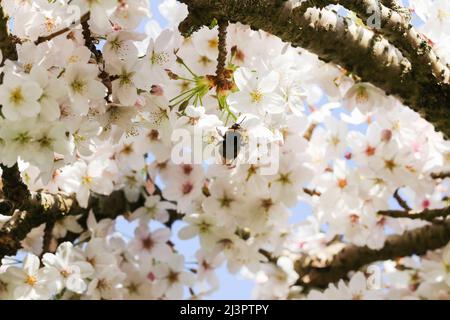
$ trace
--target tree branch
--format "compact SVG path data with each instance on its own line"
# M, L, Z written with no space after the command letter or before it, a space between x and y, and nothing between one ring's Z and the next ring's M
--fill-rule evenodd
M1 63L2 66L6 59L17 60L17 55L16 46L12 38L9 33L8 24L8 18L4 12L2 4L0 0L0 49L3 55L3 60Z
M449 171L445 171L443 172L431 173L431 178L434 179L443 179L448 178L450 177L450 173Z
M218 53L216 73L217 92L219 96L219 92L223 89L226 82L225 67L227 55L226 40L227 36L227 32L228 22L226 21L220 21L218 27Z
M413 213L409 211L399 210L389 210L379 211L378 214L381 215L390 217L395 218L403 218L416 219L420 219L428 221L433 221L437 218L442 217L444 218L450 215L450 207L440 209L433 209L425 210L421 212L417 213Z
M43 192L41 193L32 193L30 197L4 226L0 230L0 259L6 255L14 255L21 247L20 243L32 229L37 227L44 223L49 224L70 215L81 215L88 214L92 209L97 219L109 218L113 219L129 211L133 211L138 208L144 205L145 197L140 197L138 201L134 203L127 202L124 191L115 191L110 196L95 195L91 195L87 208L81 208L76 200L74 195L68 195L63 193L53 194Z
M346 8L355 12L359 18L363 20L367 26L379 32L393 44L409 59L412 64L412 71L427 80L440 82L449 84L450 79L450 70L437 56L428 43L427 39L420 34L416 30L410 23L409 18L401 14L397 11L401 8L397 2L396 6L397 10L394 10L384 5L380 1L374 0L314 0L314 4L320 7L324 7L330 4L340 4ZM393 1L388 1L392 5Z
M22 180L17 163L13 167L9 167L2 165L0 165L3 172L2 175L3 190L4 202L8 203L12 210L10 214L12 214L15 207L19 206L31 196L27 186Z
M393 196L399 205L400 207L404 209L404 211L410 211L411 209L406 201L400 196L398 188L394 193L394 195Z
M382 89L388 94L393 94L397 96L406 104L422 115L447 137L450 137L450 119L449 115L450 95L450 85L436 81L434 77L422 75L412 71L411 62L405 57L383 37L364 27L356 25L348 19L339 17L328 9L307 8L306 12L304 7L291 8L285 1L275 0L180 0L189 7L189 16L180 24L179 29L183 34L188 35L205 25L209 25L214 18L247 24L254 29L260 29L279 37L284 41L298 47L302 47L318 55L323 61L335 63L357 75L364 81L370 82Z
M433 224L420 228L405 232L401 235L396 235L388 237L383 248L379 250L371 249L367 247L359 247L354 245L350 245L346 247L335 256L329 263L324 266L320 266L316 263L309 263L305 266L300 260L296 262L295 270L299 273L300 277L297 284L309 288L315 287L320 288L326 288L328 284L336 282L347 276L348 272L357 270L371 263L414 255L423 255L429 250L436 250L446 245L450 240L450 220L440 224Z
M130 203L126 198L124 190L118 190L107 196L95 194L92 194L89 199L87 208L81 208L75 198L75 195L70 195L60 192L57 194L52 194L44 192L33 192L30 197L18 207L16 212L13 216L0 230L0 260L6 255L14 255L21 247L20 241L23 240L30 231L44 223L50 224L71 215L80 215L86 217L92 209L97 220L108 218L114 219L121 215L131 212L145 205L145 197L141 195L136 202ZM169 221L165 224L170 228L176 220L180 219L184 216L175 210L169 210ZM161 191L158 188L155 194ZM0 214L5 214L5 212L0 212Z

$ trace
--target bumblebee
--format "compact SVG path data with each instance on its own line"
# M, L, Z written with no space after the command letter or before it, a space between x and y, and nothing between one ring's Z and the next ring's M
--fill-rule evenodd
M223 141L221 142L220 149L220 153L225 161L232 161L236 159L239 154L242 144L242 136L240 132L242 128L241 125L244 120L244 118L240 123L236 123L231 126L225 133L222 137L223 137Z

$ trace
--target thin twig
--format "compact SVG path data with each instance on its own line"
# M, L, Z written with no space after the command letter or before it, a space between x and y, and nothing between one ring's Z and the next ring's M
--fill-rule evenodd
M449 178L450 176L450 171L442 171L444 172L431 173L431 178L436 179L442 179Z
M414 213L410 211L398 210L389 210L379 211L378 214L394 218L403 218L416 219L420 219L428 221L433 221L437 218L444 218L450 215L450 206L442 209L428 209L418 213Z
M304 188L303 187L303 191L307 194L311 196L321 196L321 193L318 191L314 189Z
M394 195L393 196L401 208L403 208L405 211L409 212L411 209L405 200L401 197L399 193L399 189L397 189L394 193Z
M218 52L219 50L217 61L216 77L217 87L217 92L221 91L226 83L225 67L227 55L227 50L226 43L227 33L228 21L220 20L218 27Z
M49 35L45 36L38 37L38 38L34 43L37 45L44 42L49 41L56 37L61 35L69 31L75 26L82 24L88 21L90 16L89 12L88 12L81 17L79 21L75 22L70 26L57 31Z

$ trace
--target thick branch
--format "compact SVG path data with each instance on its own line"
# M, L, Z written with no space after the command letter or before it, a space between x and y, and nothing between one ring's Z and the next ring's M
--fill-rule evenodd
M90 197L87 208L81 208L75 198L75 195L69 195L61 192L57 194L52 194L43 192L39 193L31 193L30 197L18 207L16 206L17 211L13 216L0 230L0 259L6 255L14 255L21 247L20 243L32 229L37 227L44 223L50 224L70 215L80 215L86 218L89 213L92 210L97 220L108 218L114 219L121 215L134 211L145 204L145 197L141 196L136 202L130 203L126 198L124 191L118 190L107 196L94 194ZM169 220L166 224L169 228L177 220L184 217L175 210L169 210ZM6 212L0 212L0 214L10 214ZM161 192L158 188L156 193Z
M411 61L413 70L418 76L422 77L427 81L435 81L449 84L450 74L450 70L439 58L428 43L426 38L419 34L416 30L410 23L409 18L399 12L401 7L397 4L395 10L382 4L379 0L315 0L314 4L321 7L331 4L340 4L346 8L353 11L364 21L366 25L377 30L393 44ZM394 5L391 0L390 5Z
M0 166L2 170L2 191L4 198L0 204L0 209L13 209L16 204L21 204L29 198L30 194L27 187L22 180L20 174L17 163L13 167L8 167L1 164ZM1 66L6 59L13 60L17 60L18 57L15 43L14 43L13 39L9 33L8 24L8 18L4 12L0 0L0 46L3 56L3 61L1 61ZM0 78L0 85L3 81L3 73Z
M12 37L10 36L8 28L8 18L4 12L3 8L1 4L1 0L0 1L0 49L3 55L3 61L0 63L3 64L4 60L8 59L13 60L17 60L17 53L15 44Z
M394 10L402 16L405 21L410 21L412 17L411 18L411 13L408 8L403 7L398 1L399 0L381 0L380 2L385 6L393 10Z
M97 220L108 218L114 219L121 215L134 211L145 204L145 197L141 196L136 202L131 203L127 200L124 192L120 190L114 192L108 196L98 195L94 194L90 197L87 208L81 208L76 200L74 195L68 195L61 192L57 194L41 193L32 193L29 199L24 203L21 206L15 214L0 230L0 259L7 255L14 255L21 247L20 241L23 240L30 231L44 223L51 224L70 215L80 215L87 218L88 213L92 210ZM169 221L165 224L170 228L175 221L179 220L184 216L175 210L168 210L169 214ZM158 188L155 194L161 194ZM5 212L0 212L0 214L5 214Z
M310 264L305 266L299 261L296 264L296 271L301 275L298 284L308 288L312 287L325 288L328 284L333 283L347 276L348 272L357 270L371 263L414 255L423 255L429 250L436 250L446 245L450 240L450 221L443 222L445 223L428 225L402 234L388 237L383 248L379 250L374 250L367 247L360 247L353 245L349 245L336 255L331 262L324 267L318 267Z
M12 210L17 204L21 205L22 202L27 200L30 196L30 191L29 193L28 188L22 180L17 163L12 167L8 167L0 164L2 171L3 194L4 198L4 202L8 202Z
M358 26L348 19L339 17L334 13L325 9L310 8L305 11L303 7L291 8L282 1L278 0L181 0L189 6L190 13L187 19L180 24L180 31L187 35L204 25L209 25L213 18L246 24L255 29L260 29L279 37L286 42L290 42L294 46L302 47L316 54L323 60L327 62L333 62L356 74L364 81L370 82L384 90L389 94L395 94L407 105L420 113L446 136L450 136L450 119L449 115L450 95L450 85L439 83L427 76L419 76L411 70L411 63L383 37L364 27Z
M44 223L51 223L70 215L87 215L92 209L97 219L109 218L113 219L127 212L132 211L144 205L145 200L143 196L135 203L127 202L124 191L115 191L110 196L92 195L89 200L88 208L81 208L75 199L75 195L68 195L63 193L59 193L55 195L47 193L32 193L31 197L27 200L13 216L0 230L0 259L7 255L14 255L21 247L20 243L32 229L37 227Z

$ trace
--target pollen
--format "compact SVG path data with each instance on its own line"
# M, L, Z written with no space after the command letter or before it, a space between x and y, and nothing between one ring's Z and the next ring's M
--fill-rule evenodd
M218 48L218 40L215 38L211 39L208 42L208 46L211 50L212 49Z
M120 75L119 83L121 87L130 85L132 82L132 78L134 74L134 72L125 72Z
M113 40L110 43L111 49L115 51L116 52L120 49L122 45L122 41L121 41L117 38Z
M231 204L233 201L233 199L229 197L227 196L229 195L224 194L222 198L218 199L220 204L221 208L225 208L223 207L229 208Z
M211 224L210 224L205 221L203 221L199 224L198 225L199 230L201 233L205 233L209 231L211 227Z
M73 55L69 57L68 62L71 63L75 63L80 61L80 57L76 55Z
M82 179L82 184L84 185L88 185L92 183L92 177L91 177L87 175L85 176L83 176Z
M37 282L37 278L34 276L28 275L25 281L25 283L31 286L34 286Z
M332 136L330 140L331 144L335 146L339 145L339 144L341 141L337 135L333 135L335 136Z
M169 283L173 284L177 282L178 282L179 277L179 273L172 270L171 269L167 277L167 278L169 282Z
M253 103L257 103L261 102L261 101L263 97L262 93L259 90L255 90L250 93L251 101Z
M438 19L441 21L443 21L450 18L450 13L446 12L445 10L439 9L437 15Z
M357 90L356 94L356 98L355 98L357 103L360 104L365 103L367 102L369 98L368 93L366 88L362 86L360 86Z
M261 207L266 211L268 211L274 204L272 200L273 199L268 198L267 199L263 199L261 202Z
M152 55L150 60L152 65L157 65L162 66L168 62L169 60L169 54L165 52L157 52L153 51Z
M284 184L289 184L291 183L290 178L288 173L285 174L281 173L280 172L278 180L281 184L286 185Z
M395 159L391 159L389 160L385 160L385 168L391 171L393 171L397 166L397 165L394 160Z
M45 20L45 24L44 22L47 32L51 32L55 28L56 24L55 19L50 17L46 17Z
M129 176L128 174L127 176L125 176L126 185L132 188L136 187L137 185L138 187L138 182L135 176L133 175Z
M59 273L65 278L66 278L71 275L71 272L70 272L66 270L63 270Z
M23 103L25 99L24 98L22 91L23 90L19 87L18 87L11 91L10 96L10 101L12 104L19 105Z
M212 62L213 61L206 56L201 56L198 62L204 66L206 66Z
M347 185L348 184L346 179L339 179L338 182L338 187L342 189L344 189Z
M86 82L78 79L76 79L71 83L71 87L74 92L78 94L83 94L86 88Z
M366 148L365 153L368 157L373 156L375 153L376 148L373 147L369 145Z
M121 149L121 153L126 154L124 155L129 155L133 153L134 149L133 148L133 144L129 143L131 144L125 144L122 150Z

